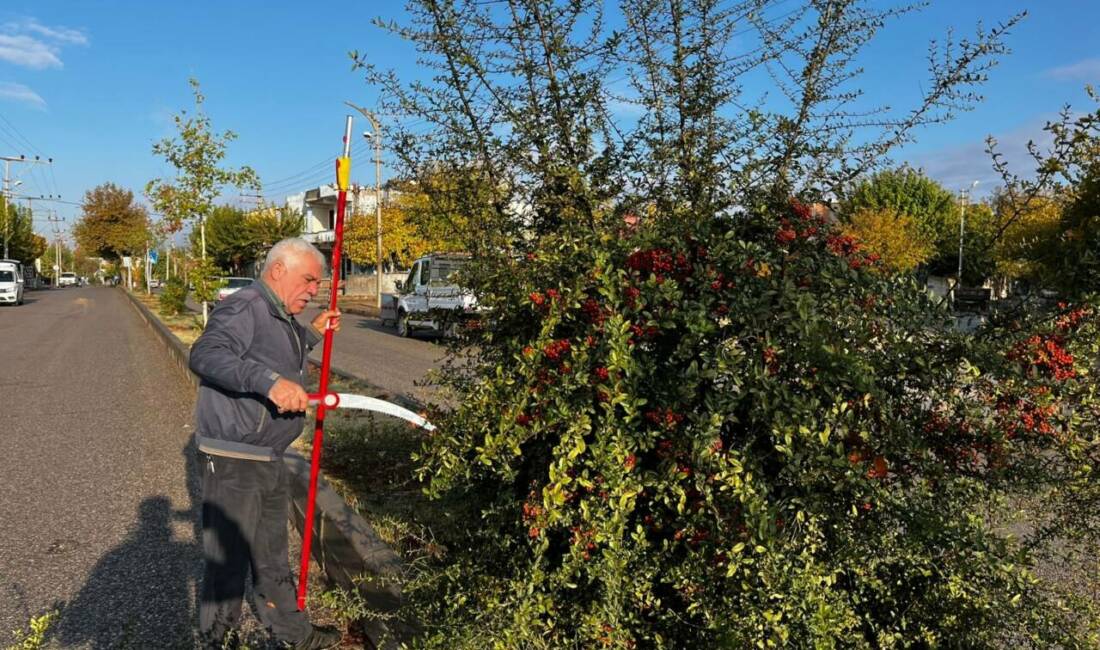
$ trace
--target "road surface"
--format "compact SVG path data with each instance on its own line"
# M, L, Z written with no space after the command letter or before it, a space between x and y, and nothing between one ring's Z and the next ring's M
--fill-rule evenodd
M0 589L0 648L11 644L10 630L26 627L30 617L54 608L61 609L61 618L51 631L49 647L114 648L190 648L195 582L201 565L195 538L197 495L189 444L193 393L119 289L90 287L29 292L24 307L0 307L0 423L0 471L4 486L0 509Z

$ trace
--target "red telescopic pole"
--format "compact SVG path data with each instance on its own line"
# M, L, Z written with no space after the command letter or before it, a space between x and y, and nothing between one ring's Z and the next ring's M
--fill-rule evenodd
M312 447L312 455L309 488L303 529L301 558L297 598L297 604L300 611L305 609L316 495L316 491L323 440L326 405L323 399L318 405ZM350 156L352 125L352 116L346 116L342 156L336 160L336 172L338 192L334 243L331 266L331 286L329 310L337 309L338 286L340 279L343 232L351 163ZM322 363L319 390L319 395L328 395L328 388L334 330L326 328L324 335Z

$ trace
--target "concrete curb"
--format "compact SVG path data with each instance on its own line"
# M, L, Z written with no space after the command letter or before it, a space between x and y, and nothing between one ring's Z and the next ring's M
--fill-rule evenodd
M182 343L146 306L129 292L123 289L123 291L138 314L155 333L167 350L169 355L186 380L197 390L200 381L189 369L189 348Z
M372 526L336 492L322 474L318 480L312 550L313 557L332 583L345 589L358 589L370 607L383 612L393 612L400 604L402 597L397 579L402 573L403 563L400 557L378 537ZM197 389L200 380L189 370L189 349L142 303L129 292L122 290L139 315L163 343L174 362L189 383ZM290 518L300 535L303 528L311 462L295 450L289 448L284 455L284 460L293 477L290 488L291 496ZM392 634L382 621L372 621L365 628L373 643ZM346 379L363 382L360 378L334 368L332 372Z

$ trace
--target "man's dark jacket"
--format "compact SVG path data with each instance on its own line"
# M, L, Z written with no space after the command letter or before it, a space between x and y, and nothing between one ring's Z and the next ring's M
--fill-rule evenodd
M305 386L308 353L322 338L313 328L300 325L262 281L258 280L252 285L241 289L227 297L214 308L204 333L194 342L190 352L190 369L201 379L196 410L196 443L202 452L220 456L269 461L281 456L288 445L302 432L304 413L279 414L274 404L267 399L268 393L279 376Z

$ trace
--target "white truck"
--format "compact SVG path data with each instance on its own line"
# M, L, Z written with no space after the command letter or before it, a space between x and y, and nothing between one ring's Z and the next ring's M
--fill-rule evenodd
M0 260L0 304L9 304L22 305L24 301L25 284L23 267L21 262L13 260Z
M397 294L384 295L381 318L384 324L391 322L395 325L399 336L407 337L416 331L429 331L448 335L464 319L474 317L477 310L477 300L471 292L459 286L454 275L468 259L467 255L451 253L426 255L415 261L406 279L397 283Z

